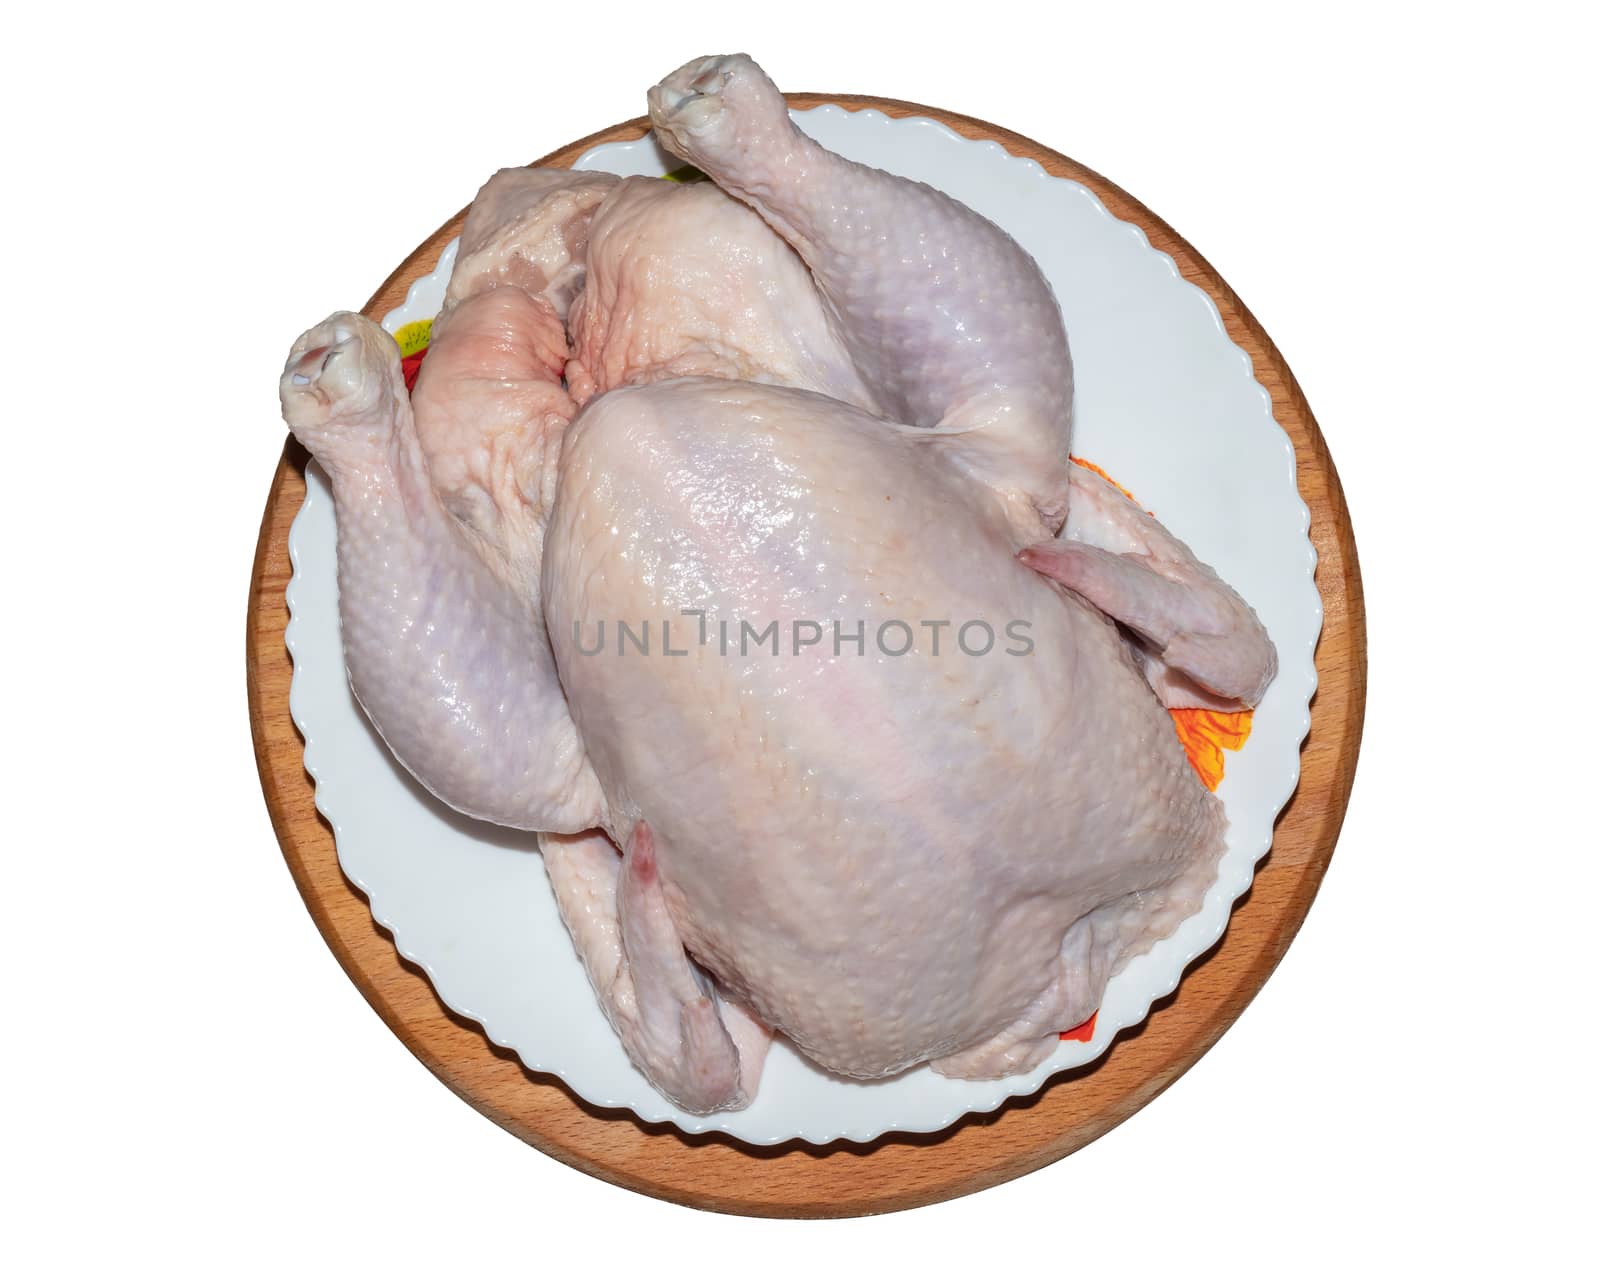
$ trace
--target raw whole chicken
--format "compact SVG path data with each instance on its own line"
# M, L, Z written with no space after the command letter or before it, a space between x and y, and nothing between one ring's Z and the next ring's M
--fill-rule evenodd
M1097 1008L1108 977L1198 909L1222 848L1224 813L1188 765L1164 706L1252 707L1273 677L1275 652L1251 609L1153 518L1070 457L1073 373L1060 311L1034 260L996 226L934 189L843 160L801 134L760 67L739 55L692 61L648 93L658 141L711 179L698 184L517 168L496 175L475 200L416 393L407 397L394 340L363 317L338 313L296 341L280 386L286 420L331 476L336 501L341 622L351 686L384 739L420 782L463 813L537 832L559 904L604 1009L637 1067L675 1103L701 1114L748 1104L774 1031L835 1074L872 1079L927 1061L946 1076L989 1079L1032 1068Z

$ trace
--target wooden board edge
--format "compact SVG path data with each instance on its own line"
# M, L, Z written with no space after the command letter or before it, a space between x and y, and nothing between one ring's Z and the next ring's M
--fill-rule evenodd
M1309 453L1296 444L1304 497L1307 466L1324 478L1334 550L1319 549L1318 583L1326 607L1348 633L1348 677L1335 702L1319 693L1318 704L1338 703L1337 716L1319 717L1307 745L1334 730L1340 737L1312 864L1305 867L1268 940L1178 1059L1089 1125L1036 1143L980 1174L901 1185L892 1192L863 1191L820 1205L802 1199L710 1191L667 1175L653 1176L562 1146L463 1082L390 1003L344 935L300 852L304 824L294 821L288 803L275 793L282 759L263 742L266 703L258 673L271 623L260 620L264 605L284 598L265 592L264 580L275 522L295 512L304 491L295 488L304 457L290 440L273 480L253 566L246 642L247 683L253 738L267 806L290 869L319 930L358 989L419 1060L467 1102L513 1134L586 1173L666 1199L727 1212L784 1217L841 1216L885 1212L958 1196L1025 1174L1070 1153L1140 1110L1193 1065L1238 1016L1275 968L1310 908L1337 840L1355 773L1364 716L1366 664L1365 612L1354 536L1335 466L1305 396L1260 323L1197 251L1132 196L1079 164L1045 151L1091 185L1117 216L1156 230L1179 246L1183 272L1201 275L1236 343L1242 330L1264 349L1282 384L1272 395L1276 413L1281 392L1291 413L1298 416ZM911 103L848 95L790 94L791 103L800 108L826 103L935 118L965 135L997 140L1012 152L1035 158L1043 148L1014 132L971 118ZM459 215L431 235L378 289L366 309L392 307L412 279L429 268L462 219ZM595 144L642 135L645 120L635 119L591 135L542 159L541 165L562 166ZM877 1144L757 1149L721 1138L694 1137L693 1147L726 1148L755 1160L789 1151L876 1152ZM931 1137L931 1148L1022 1108L1009 1108L967 1120ZM483 1038L481 1029L452 1015L434 999L448 1021ZM591 1112L561 1089L578 1113ZM367 932L387 941L374 923ZM1282 816L1294 811L1298 790Z

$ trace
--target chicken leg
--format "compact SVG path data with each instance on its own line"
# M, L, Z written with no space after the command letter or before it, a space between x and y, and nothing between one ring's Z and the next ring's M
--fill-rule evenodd
M648 93L650 116L662 145L698 167L726 190L755 208L802 257L827 301L862 377L899 422L928 430L928 438L1008 499L1016 531L1026 541L1053 535L1066 516L1073 372L1059 307L1035 260L996 225L937 189L850 161L823 148L793 125L781 93L751 58L736 55L697 59L670 75Z
M429 480L393 338L363 316L339 312L301 336L293 346L279 388L285 420L331 476L336 509L340 622L350 683L357 698L398 760L435 795L463 813L512 827L575 832L599 822L604 802L561 692L548 640L530 615L525 599L466 542L459 521L446 509Z

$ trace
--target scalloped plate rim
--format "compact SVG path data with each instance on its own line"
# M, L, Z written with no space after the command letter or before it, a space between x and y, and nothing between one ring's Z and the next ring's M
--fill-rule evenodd
M1317 685L1313 658L1324 615L1314 580L1317 556L1309 537L1310 512L1297 490L1294 446L1273 415L1270 395L1256 379L1250 355L1231 341L1211 295L1182 277L1171 257L1152 246L1141 226L1117 219L1088 186L1049 173L1034 160L1011 155L998 141L967 139L936 120L921 116L891 117L875 109L846 110L833 104L791 113L803 124L850 119L849 127L925 130L959 147L1000 157L1015 170L1028 170L1032 179L1067 187L1115 227L1131 234L1141 249L1160 260L1176 283L1202 300L1214 332L1231 347L1283 445L1305 550L1304 577L1315 597L1314 615L1291 657L1280 642L1283 665L1303 669L1291 719L1278 743L1294 742L1294 777L1279 777L1266 832L1238 841L1230 830L1228 850L1200 910L1150 952L1125 967L1119 978L1142 960L1181 939L1186 950L1156 992L1112 1022L1102 1013L1092 1041L1072 1044L1028 1073L997 1081L958 1083L969 1090L969 1103L932 1124L895 1119L859 1129L818 1123L782 1134L742 1134L725 1114L699 1118L669 1106L667 1113L652 1112L627 1091L615 1094L577 1085L585 1078L564 1062L544 1060L498 1033L491 1018L463 1001L388 908L381 889L359 874L348 855L340 808L346 785L320 758L314 710L307 709L302 658L297 652L301 606L303 524L324 494L317 471L307 469L307 498L291 527L289 546L294 572L285 594L291 614L284 641L295 664L289 710L304 739L304 766L316 785L315 804L332 827L342 870L368 900L374 920L392 934L398 954L425 972L450 1011L481 1025L492 1042L514 1052L527 1068L559 1077L580 1099L600 1107L626 1109L646 1123L668 1122L689 1134L722 1134L753 1144L776 1144L800 1139L820 1146L843 1138L862 1144L890 1132L924 1134L940 1130L972 1114L991 1111L1014 1097L1031 1094L1056 1074L1097 1060L1125 1030L1137 1025L1155 1004L1176 990L1187 967L1223 935L1234 903L1251 887L1255 866L1271 849L1272 823L1294 792L1299 778L1299 745L1310 729L1309 704ZM433 315L438 301L426 299L454 259L458 238L446 243L432 271L410 284L404 302L384 315L381 324L392 332L408 322ZM573 163L575 170L656 149L649 135L636 141L607 143L590 148ZM1286 672L1273 687L1286 689Z

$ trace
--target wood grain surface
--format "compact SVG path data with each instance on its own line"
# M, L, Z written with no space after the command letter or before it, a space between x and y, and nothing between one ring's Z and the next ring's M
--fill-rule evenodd
M790 1217L850 1216L901 1209L971 1193L1047 1165L1098 1137L1150 1102L1204 1053L1260 989L1301 924L1331 857L1349 796L1362 729L1366 670L1364 607L1353 533L1335 467L1303 394L1264 330L1203 258L1140 203L1096 173L1013 132L937 109L871 97L790 93L790 104L802 108L826 103L936 118L964 136L991 140L1093 190L1116 217L1138 224L1189 280L1210 293L1233 340L1248 353L1296 450L1299 490L1309 509L1325 618L1316 660L1319 682L1298 790L1279 818L1272 847L1218 945L1191 966L1178 990L1090 1066L1057 1074L1037 1093L929 1136L892 1135L867 1144L748 1146L719 1137L687 1137L667 1125L642 1125L625 1111L593 1109L577 1100L554 1077L526 1072L513 1053L492 1046L478 1026L447 1011L422 973L399 958L389 934L374 923L364 897L342 876L329 826L317 813L288 704L292 665L285 646L288 529L303 500L305 452L291 440L272 479L251 579L247 634L247 689L259 771L274 828L305 903L340 964L406 1047L464 1100L519 1138L585 1173L663 1199L719 1211ZM364 310L374 318L400 303L410 282L429 271L462 222L460 214L423 243L378 290ZM648 129L642 117L582 139L539 161L564 168L594 144L638 138Z

